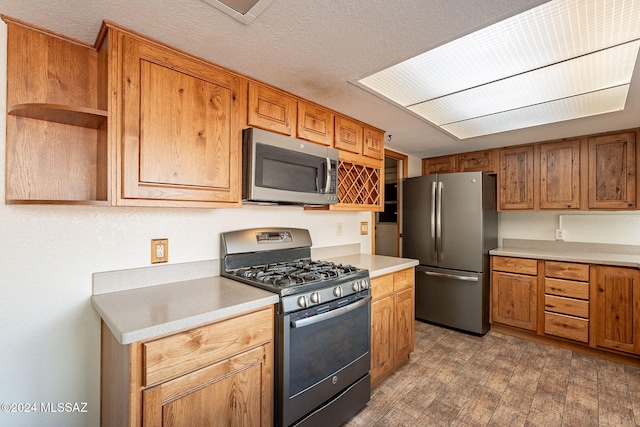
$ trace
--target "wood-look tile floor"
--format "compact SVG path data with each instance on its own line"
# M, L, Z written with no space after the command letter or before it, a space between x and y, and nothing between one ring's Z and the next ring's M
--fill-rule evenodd
M617 363L578 353L493 332L481 337L474 336L416 321L415 348L410 361L374 389L369 404L348 422L345 427L365 426L370 427L403 426L419 427L444 426L574 426L578 427L599 426L640 426L640 368Z

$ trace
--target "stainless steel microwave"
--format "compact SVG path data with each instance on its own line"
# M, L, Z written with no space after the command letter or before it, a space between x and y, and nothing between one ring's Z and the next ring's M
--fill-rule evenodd
M243 197L244 201L283 204L326 205L337 203L338 176L337 172L338 158L338 150L255 128L248 128L243 131L242 163L243 175Z

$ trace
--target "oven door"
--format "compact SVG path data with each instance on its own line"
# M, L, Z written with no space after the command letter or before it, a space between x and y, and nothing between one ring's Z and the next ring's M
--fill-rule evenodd
M352 407L344 402L336 403L333 407L347 412L349 418L369 401L369 386L355 398L344 391L368 374L370 363L369 349L370 345L370 324L371 298L368 291L362 295L356 294L324 306L318 306L311 310L280 315L278 323L279 334L277 395L278 403L276 410L278 425L289 426L320 407L336 396L346 396L342 400L350 398L354 400ZM326 412L336 412L330 409Z

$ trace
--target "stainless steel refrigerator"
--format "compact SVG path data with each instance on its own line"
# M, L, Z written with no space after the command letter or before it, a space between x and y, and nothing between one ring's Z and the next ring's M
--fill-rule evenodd
M497 246L496 178L481 172L464 172L447 174L435 174L406 179L403 184L403 257L418 259L420 264L416 269L416 318L476 334L485 334L489 329L489 251Z

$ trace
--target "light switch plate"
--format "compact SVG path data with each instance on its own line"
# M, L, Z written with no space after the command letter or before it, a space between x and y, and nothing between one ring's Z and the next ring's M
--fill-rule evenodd
M368 233L368 222L361 222L360 225L360 234L363 235L367 235Z

